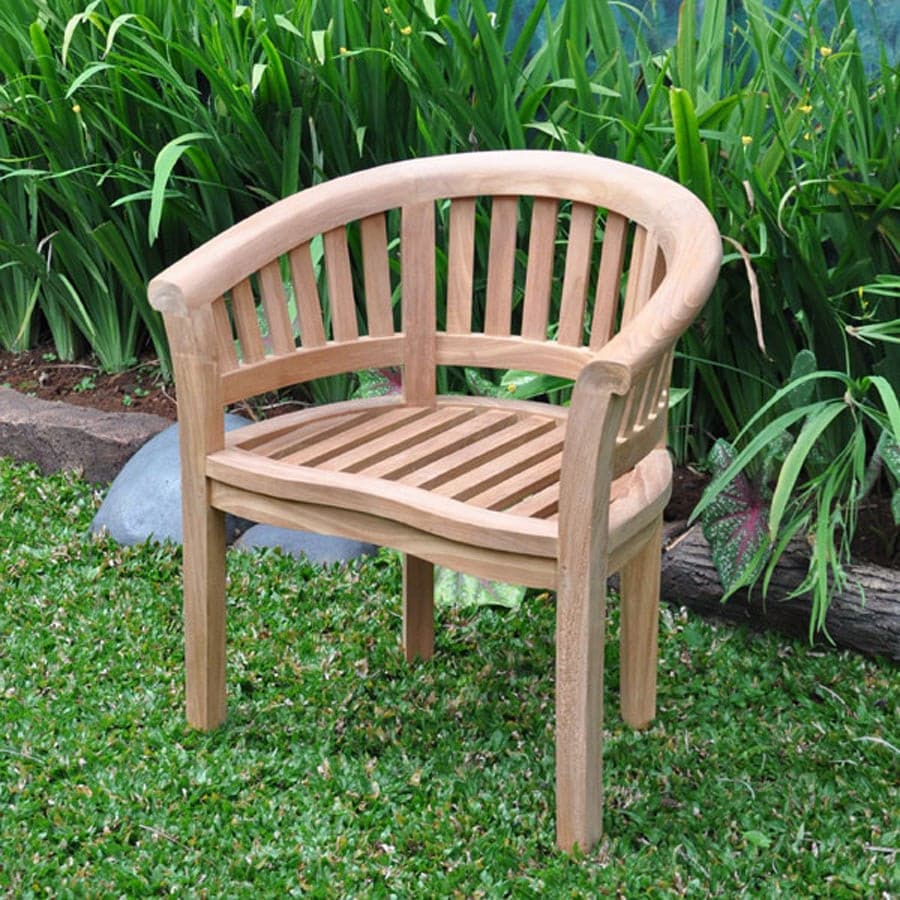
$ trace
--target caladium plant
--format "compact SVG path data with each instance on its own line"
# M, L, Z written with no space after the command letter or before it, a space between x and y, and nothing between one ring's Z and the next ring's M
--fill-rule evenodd
M724 600L738 588L754 581L762 569L769 546L768 507L771 494L764 484L755 484L744 470L737 474L703 511L701 518L703 533L710 545L713 560L725 591ZM709 459L714 476L725 472L734 461L737 453L725 439L718 439L712 448Z
M369 399L394 394L399 394L402 390L402 377L399 369L395 367L361 370L357 372L358 386L352 397L359 399Z

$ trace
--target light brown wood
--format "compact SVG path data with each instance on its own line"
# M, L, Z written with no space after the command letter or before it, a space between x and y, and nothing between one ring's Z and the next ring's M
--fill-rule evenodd
M491 222L485 312L484 333L488 335L509 335L511 331L512 294L514 278L518 197L500 196L493 198L491 209Z
M559 329L557 339L560 344L580 346L585 328L585 310L594 238L596 209L586 204L575 203L572 207L560 314Z
M622 569L622 711L626 721L642 728L654 714L660 519L671 488L671 461L662 446L673 347L707 299L722 253L716 226L701 203L678 185L648 171L579 154L510 151L413 160L366 171L307 189L228 230L158 276L150 285L151 303L164 314L175 363L182 434L187 719L198 728L214 727L225 714L224 511L262 522L373 541L404 552L403 643L409 658L433 653L433 564L443 564L483 577L557 590L556 764L558 845L588 850L602 830L602 694L606 574ZM337 372L396 366L403 368L403 394L304 410L224 435L222 405ZM490 397L436 397L436 367L447 365L521 369L575 380L569 408ZM435 206L450 201L446 328L438 332ZM476 272L475 229L477 203L492 207L487 270ZM390 261L398 209L401 331L395 333ZM526 266L516 264L519 198L532 205ZM282 279L283 257L289 259L297 319L292 323ZM323 244L327 298L321 298L311 247ZM551 312L554 270L564 255L560 312ZM559 204L572 209L569 233L557 241ZM484 333L471 333L473 304L484 300ZM521 336L511 334L513 301L523 296ZM362 259L352 259L347 234L359 228ZM257 285L268 327L263 341L253 287ZM586 303L593 270L598 272L592 317ZM326 336L321 299L329 301L332 336ZM604 236L599 264L595 235L602 220ZM583 346L586 320L593 324L588 346ZM474 285L484 283L487 297L474 297ZM365 335L359 335L358 317L365 308ZM627 277L622 269L633 229Z
M556 638L556 750L557 844L566 850L591 848L602 832L602 755L603 691L608 522L613 452L623 405L602 371L587 367L576 385L560 488L559 554Z
M656 715L656 695L658 628L660 589L662 520L660 515L650 538L637 554L622 568L620 577L621 613L620 648L620 706L622 718L634 728L646 728Z
M437 334L436 339L436 361L438 365L456 365L506 369L511 368L541 372L575 380L585 364L589 363L595 356L586 348L568 347L549 340L537 341L515 336L494 336L475 333L469 335Z
M316 277L312 262L310 246L308 242L291 250L289 254L295 295L298 325L302 346L306 348L323 346L326 342Z
M267 321L269 326L269 335L275 355L291 354L295 348L294 337L288 313L287 302L281 275L280 263L276 260L264 267L259 274L261 293Z
M448 255L448 285L446 330L450 333L468 334L471 330L476 205L474 198L458 198L451 203Z
M350 342L358 337L358 328L351 269L347 241L346 227L340 226L326 232L323 236L325 264L328 288L328 296L331 315L332 336L336 342Z
M214 482L211 486L210 501L217 508L254 521L263 520L282 527L308 530L382 544L444 566L477 576L551 590L556 588L556 558L491 550L427 533L391 519L352 510L342 510L319 504L310 504L261 496L257 493Z
M537 197L534 201L530 226L527 267L523 311L522 338L540 341L546 340L549 321L550 300L556 245L557 221L559 202L555 197Z
M223 403L234 403L259 394L322 377L362 369L401 365L406 344L401 334L384 338L363 338L345 343L330 342L325 345L308 349L302 348L289 355L272 357L222 374L222 387Z
M403 567L403 645L407 660L411 662L417 658L427 660L432 658L434 646L434 567L432 563L409 554L404 554Z
M375 337L385 337L394 334L391 284L385 219L384 214L366 217L360 222L364 272L365 298L368 335Z
M242 362L253 363L262 359L265 354L256 311L255 299L249 280L245 280L231 288L232 306L241 355Z
M237 369L239 364L236 353L232 327L224 297L216 300L212 305L212 312L215 328L216 342L219 370L223 372Z
M628 222L626 218L620 214L610 211L606 218L600 263L598 272L592 325L589 345L592 351L596 351L609 341L613 334L616 313L619 306L619 298L624 260Z
M410 405L429 405L434 403L435 394L436 310L435 216L434 203L429 202L403 207L401 229L401 288L404 299L403 310L403 326L406 339L404 345L403 397Z
M224 429L211 341L214 328L210 309L194 315L192 323L172 316L166 322L176 377L183 393L179 398L182 514L185 653L186 716L189 723L203 731L213 728L224 720L226 712L225 668L225 529L223 512L210 506L204 461L206 453L224 445Z

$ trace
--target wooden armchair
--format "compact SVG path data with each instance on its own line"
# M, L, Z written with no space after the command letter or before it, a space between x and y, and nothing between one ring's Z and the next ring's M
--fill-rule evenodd
M558 846L590 848L602 832L602 691L606 578L621 571L621 712L628 724L644 728L655 714L657 628L662 510L670 493L671 464L664 446L670 370L675 342L701 308L713 285L720 261L720 238L710 214L689 191L650 171L586 155L532 151L506 151L420 159L367 170L299 192L229 229L159 275L150 285L150 302L163 313L173 356L181 427L187 716L191 725L209 730L225 717L225 514L381 543L403 551L403 641L408 659L433 655L433 564L557 592L556 793ZM402 394L315 407L224 434L222 407L261 393L332 374L394 366L402 371ZM575 380L570 406L436 393L438 367L515 368ZM446 286L438 296L436 256L446 258Z

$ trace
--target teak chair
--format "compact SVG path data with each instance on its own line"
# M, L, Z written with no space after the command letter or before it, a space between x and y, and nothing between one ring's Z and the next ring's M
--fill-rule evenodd
M621 572L621 712L628 724L644 728L654 715L662 511L671 490L671 464L664 446L672 349L710 293L720 262L720 236L708 211L689 191L650 171L587 155L536 151L499 151L412 160L371 169L301 191L225 231L159 275L150 285L150 302L164 314L174 367L181 429L187 718L196 728L211 729L225 718L225 511L256 521L373 541L403 551L403 642L408 659L433 653L433 563L509 582L556 590L556 840L563 849L592 847L602 829L601 768L605 595L607 575ZM224 434L223 405L322 376L379 367L402 369L401 394L310 408ZM575 380L570 406L436 393L436 369L443 366L521 369ZM437 255L446 259L445 289L437 294Z

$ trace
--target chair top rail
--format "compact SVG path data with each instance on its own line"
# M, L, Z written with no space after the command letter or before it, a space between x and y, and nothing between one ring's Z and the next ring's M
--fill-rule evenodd
M688 322L703 303L718 269L721 245L717 229L703 204L690 191L655 173L613 160L569 152L516 150L479 152L408 160L348 175L304 190L253 215L215 237L152 279L149 290L151 304L163 313L187 315L191 309L208 304L274 260L317 235L386 210L441 199L481 196L525 196L558 198L593 205L620 213L650 230L667 259L668 299L685 302ZM692 287L682 292L671 287L681 280Z

